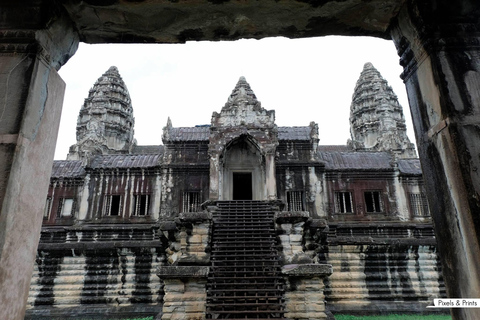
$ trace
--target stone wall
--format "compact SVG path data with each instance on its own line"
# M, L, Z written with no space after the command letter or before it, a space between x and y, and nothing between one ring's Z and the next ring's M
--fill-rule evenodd
M158 274L164 285L164 301L161 316L161 320L194 320L205 319L207 294L206 289L207 277L209 268L205 266L200 267L196 266L167 266L159 268Z
M332 269L330 265L321 264L305 264L301 265L288 265L284 267L282 271L286 278L285 307L285 317L289 319L301 320L316 319L325 319L330 318L326 312L324 289L324 284L325 280L332 273Z
M334 272L330 278L326 290L326 297L330 310L334 312L353 313L370 313L427 312L426 305L431 305L434 298L444 297L445 293L435 246L407 245L339 245L330 247L326 256L328 263L332 264Z
M419 225L397 224L377 224L355 225L330 224L327 234L322 236L311 229L307 232L306 246L315 246L316 259L332 265L333 271L326 284L325 293L328 309L334 313L358 313L362 314L397 313L413 312L418 313L426 313L430 311L424 307L432 303L434 298L445 297L445 288L442 276L440 263L432 226L428 224Z
M137 225L62 227L44 227L31 285L27 319L52 319L78 315L99 317L117 315L157 315L163 312L163 319L169 319L179 312L186 315L185 319L196 318L204 314L206 292L205 288L209 257L211 213L205 212L180 214L175 220L164 221L157 226ZM425 308L435 298L446 296L432 226L428 224L371 222L367 223L336 223L310 218L308 212L278 211L275 216L279 247L282 253L286 283L285 308L288 317L294 319L313 319L313 313L357 313L368 314L431 311ZM324 265L331 265L333 273L328 277L331 269L311 272L310 268L328 268Z
M276 217L277 231L285 264L320 265L331 265L333 272L329 277L325 277L325 287L323 281L313 278L288 278L287 284L286 301L294 306L292 310L297 310L297 304L315 305L326 301L327 310L333 313L359 314L406 313L427 313L432 311L425 307L432 304L433 299L446 296L437 248L432 224L386 223L377 222L363 223L331 223L321 219L311 219L306 212L277 212ZM316 293L322 293L318 298L302 296L305 291L317 289ZM325 296L323 297L323 288L325 288Z
M66 228L50 229L44 228L31 283L27 309L27 319L63 319L67 317L80 316L110 317L117 315L126 316L157 315L162 308L163 294L163 287L156 273L157 268L165 263L165 249L154 227L136 227L125 228L119 227L114 229L106 227L79 231Z

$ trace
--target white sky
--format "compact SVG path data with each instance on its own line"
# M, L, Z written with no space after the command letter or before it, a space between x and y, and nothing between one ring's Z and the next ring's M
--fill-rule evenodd
M356 37L326 37L291 40L283 38L271 38L260 40L243 40L231 42L189 42L185 44L113 45L93 45L81 44L77 52L59 72L67 85L55 159L66 159L69 146L76 142L76 122L79 110L95 81L111 66L117 66L130 94L134 111L135 123L135 137L139 145L161 145L162 130L169 115L174 127L209 124L213 111L220 111L241 76L245 76L264 109L276 111L276 123L280 126L304 126L315 120L319 125L320 144L345 144L349 136L349 109L354 88L365 62L371 62L392 87L404 109L409 138L414 143L414 137L405 86L399 76L402 71L393 42L374 38Z

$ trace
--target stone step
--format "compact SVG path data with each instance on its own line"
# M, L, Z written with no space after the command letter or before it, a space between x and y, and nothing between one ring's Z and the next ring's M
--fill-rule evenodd
M271 251L267 252L263 251L264 252L254 253L247 253L239 254L241 253L229 254L222 254L218 252L211 256L215 259L220 259L235 260L247 258L255 259L267 257L278 258L278 255Z

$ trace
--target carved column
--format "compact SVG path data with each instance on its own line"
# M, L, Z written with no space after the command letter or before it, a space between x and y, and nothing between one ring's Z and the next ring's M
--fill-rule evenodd
M20 10L14 5L5 8L0 6L2 26L10 26L0 31L0 211L0 298L1 304L0 319L23 319L34 264L53 159L65 85L57 73L57 69L75 52L78 40L69 24L58 17L41 17L36 21L37 15L32 15L31 9L47 13L49 8L40 8L26 6ZM49 21L49 30L24 30L14 29L16 24L28 21L31 27Z
M277 198L276 176L275 173L275 155L276 145L266 148L265 157L265 166L266 182L267 200L276 200Z
M219 152L214 152L217 150L212 150L217 146L211 146L209 151L210 161L210 170L209 193L209 200L220 200L220 194L221 190L220 181L221 169L220 160L220 156Z
M410 1L406 2L397 19L391 32L404 68L403 78L406 84L427 191L431 211L442 261L443 271L449 297L456 298L480 298L480 120L480 31L479 20L480 4L475 0L468 0L456 2L438 1ZM455 319L480 319L480 309L464 309L456 308L451 310Z

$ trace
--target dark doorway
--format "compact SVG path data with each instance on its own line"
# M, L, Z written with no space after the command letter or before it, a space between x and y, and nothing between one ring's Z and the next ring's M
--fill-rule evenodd
M250 172L247 173L243 172L233 172L233 200L252 200L252 173Z

